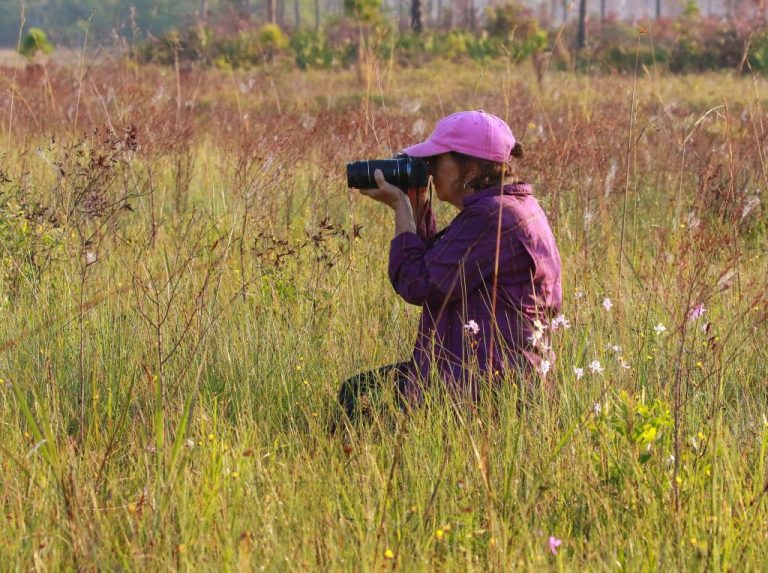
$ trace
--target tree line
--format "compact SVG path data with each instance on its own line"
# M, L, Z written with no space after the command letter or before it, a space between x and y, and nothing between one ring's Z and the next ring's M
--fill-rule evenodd
M76 46L81 44L86 27L91 37L106 43L116 36L138 40L160 36L170 29L187 27L195 23L213 21L237 27L261 23L272 23L287 31L301 28L318 29L327 19L351 10L362 14L379 11L399 28L419 32L427 28L446 30L457 28L473 31L481 26L488 8L505 4L516 4L529 11L543 26L559 25L566 17L579 24L578 44L582 47L586 41L587 23L591 16L603 20L611 18L630 18L639 14L638 5L653 6L655 18L677 16L692 4L704 14L712 13L734 17L750 12L764 17L766 0L637 0L501 0L347 0L24 0L0 0L0 45L8 47L15 46L19 37L22 3L25 30L33 27L43 29L54 42L60 45Z

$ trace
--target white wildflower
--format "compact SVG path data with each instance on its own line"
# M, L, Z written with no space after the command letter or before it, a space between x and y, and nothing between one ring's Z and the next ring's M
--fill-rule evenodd
M546 376L549 371L550 371L551 367L551 362L548 360L542 360L540 364L540 369L542 376Z
M574 373L576 377L577 380L579 380L583 377L584 373L584 369L580 367L574 367Z
M464 325L464 330L469 333L473 335L477 335L479 332L479 325L473 320L469 320L467 324Z
M538 330L534 330L531 335L532 336L527 337L528 342L530 342L532 346L537 347L543 338L543 331Z
M654 330L657 336L662 334L667 331L667 327L661 323L658 323L654 328Z
M604 307L606 311L610 311L613 306L613 304L610 298L606 297L602 302L602 306Z
M552 320L551 325L552 331L556 330L561 327L567 329L571 327L570 321L565 318L563 314L560 314Z
M594 373L601 373L605 370L604 369L598 360L593 360L589 365L589 369Z

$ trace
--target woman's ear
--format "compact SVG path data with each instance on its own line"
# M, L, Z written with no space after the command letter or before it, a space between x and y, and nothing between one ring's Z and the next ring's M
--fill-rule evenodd
M481 171L480 166L476 161L471 160L466 163L466 179L470 181L474 179L479 175Z

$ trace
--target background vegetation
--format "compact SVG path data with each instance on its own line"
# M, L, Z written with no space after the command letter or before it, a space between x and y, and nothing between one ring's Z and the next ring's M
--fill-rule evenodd
M138 569L527 570L615 569L760 570L765 562L768 530L766 313L765 88L759 74L670 75L662 66L646 66L638 75L580 74L549 69L537 84L534 70L512 58L405 67L366 48L353 69L296 71L268 61L258 66L160 66L125 58L63 65L43 58L23 68L2 67L0 175L0 561L22 569ZM344 164L354 159L387 156L427 134L439 116L465 108L482 108L507 118L529 151L516 176L532 182L553 226L564 262L565 320L552 334L558 360L547 375L554 392L519 395L513 378L475 407L452 409L436 387L427 405L407 420L392 407L388 392L374 421L343 440L326 432L340 381L358 371L405 358L411 351L418 310L397 299L387 281L385 255L391 232L391 213L345 189ZM442 208L441 225L453 216Z

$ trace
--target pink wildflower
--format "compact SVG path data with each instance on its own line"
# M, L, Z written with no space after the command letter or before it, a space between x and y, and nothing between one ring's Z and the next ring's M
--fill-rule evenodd
M689 320L692 321L696 320L702 316L706 311L706 309L702 303L698 303L694 308L690 310L688 317Z
M465 331L474 335L478 334L479 330L479 325L473 320L469 320L467 324L464 325L464 329Z
M557 554L557 549L561 546L562 542L563 541L559 539L554 536L550 536L548 541L549 545L549 549L552 554L555 555Z

